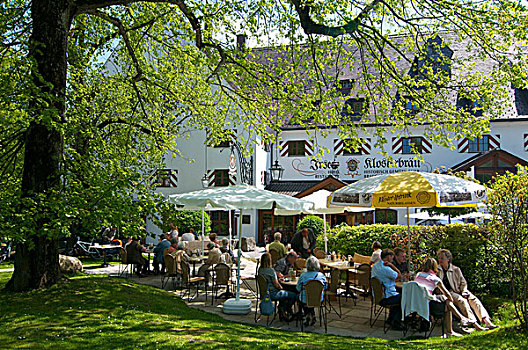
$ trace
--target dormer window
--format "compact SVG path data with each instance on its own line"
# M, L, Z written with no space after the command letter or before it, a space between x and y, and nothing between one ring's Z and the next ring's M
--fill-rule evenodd
M460 95L457 101L457 108L462 109L463 109L468 112L474 116L479 117L483 115L482 103L480 99L474 100L464 97L460 97Z
M359 116L365 111L366 107L366 102L364 98L355 98L351 99L347 99L344 104L341 114L343 116Z
M339 81L338 90L341 94L342 96L346 96L350 95L352 89L354 85L354 80L350 79L343 79Z

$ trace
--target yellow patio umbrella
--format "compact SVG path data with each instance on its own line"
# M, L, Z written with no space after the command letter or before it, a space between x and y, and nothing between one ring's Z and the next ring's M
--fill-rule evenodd
M374 208L407 207L407 225L409 229L409 207L468 207L475 206L487 198L487 188L474 182L450 175L409 171L376 176L363 179L335 191L329 197L329 205ZM408 232L408 254L410 258L410 232Z

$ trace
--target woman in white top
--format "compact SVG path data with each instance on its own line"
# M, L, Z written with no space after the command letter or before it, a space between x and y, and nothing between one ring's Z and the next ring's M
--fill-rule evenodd
M415 278L415 282L425 287L434 298L435 299L429 302L430 313L434 315L445 311L446 327L446 336L462 336L452 330L452 313L461 320L461 325L464 327L471 325L478 330L486 330L477 323L470 320L462 315L454 305L452 296L448 290L445 287L440 278L436 275L438 272L438 265L435 259L429 257L424 263L421 272L418 273ZM433 292L437 287L442 294L438 295L433 294Z

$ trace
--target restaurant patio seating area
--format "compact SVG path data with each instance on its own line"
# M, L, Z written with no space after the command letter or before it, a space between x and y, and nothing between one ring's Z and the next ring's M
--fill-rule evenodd
M264 251L244 253L241 263L241 277L240 298L252 300L251 312L246 315L230 315L223 313L222 307L225 299L219 298L212 299L212 293L213 280L209 284L207 292L207 300L203 286L199 288L198 294L196 290L194 285L190 294L188 289L179 287L175 289L173 283L166 283L163 289L181 296L188 306L210 313L218 315L227 320L248 324L259 325L288 331L301 332L301 324L294 320L290 322L280 322L278 316L271 322L267 322L267 316L262 316L255 324L255 309L257 305L255 272L257 267L256 258ZM420 332L411 330L406 332L384 329L384 319L382 314L377 320L373 320L371 325L371 297L367 295L360 295L358 287L358 298L354 299L349 297L341 296L339 302L332 297L332 309L327 311L327 334L365 338L370 337L385 339L398 339L424 336L424 332ZM151 275L140 278L134 275L125 276L137 283L150 285L162 289L161 275ZM116 264L105 268L87 270L87 273L119 275L119 268ZM303 327L305 332L325 333L325 327L319 323L319 316L314 326ZM438 325L429 336L436 337L441 336L442 330ZM464 330L457 328L458 332L467 333L473 330ZM345 284L345 280L342 280L342 288ZM337 315L339 308L341 317ZM340 292L345 290L340 288Z

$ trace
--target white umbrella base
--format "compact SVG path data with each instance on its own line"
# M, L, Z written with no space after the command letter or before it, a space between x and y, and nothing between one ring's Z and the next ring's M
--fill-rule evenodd
M247 299L241 299L237 300L236 298L232 298L227 300L226 300L223 305L223 309L222 309L225 314L238 314L245 315L251 312L252 303L251 300Z

